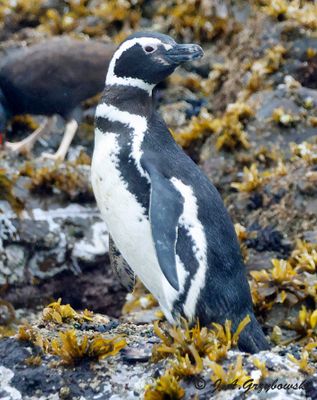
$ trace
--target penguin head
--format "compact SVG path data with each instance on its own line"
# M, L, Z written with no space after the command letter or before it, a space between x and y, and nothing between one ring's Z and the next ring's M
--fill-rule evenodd
M110 63L106 80L106 85L121 85L134 86L151 92L154 86L163 80L173 72L177 66L185 62L203 57L203 51L200 46L193 44L178 44L169 36L163 34L150 32L138 32L128 37L118 48L114 54Z

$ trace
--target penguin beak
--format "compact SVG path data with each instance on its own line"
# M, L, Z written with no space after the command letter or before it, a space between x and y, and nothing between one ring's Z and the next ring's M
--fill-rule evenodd
M174 64L179 64L196 59L198 59L202 57L204 53L202 49L199 45L193 44L177 44L171 49L166 52L166 60Z

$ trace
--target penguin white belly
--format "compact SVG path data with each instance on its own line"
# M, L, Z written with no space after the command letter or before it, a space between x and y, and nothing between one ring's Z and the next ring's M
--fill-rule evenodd
M96 131L95 146L92 163L92 185L99 209L111 235L116 245L127 262L148 289L158 300L167 318L172 321L171 311L172 305L178 294L169 284L163 274L159 266L152 237L150 223L147 217L145 210L132 193L128 190L128 186L121 175L118 166L118 155L120 150L116 138L117 134L113 133L103 133L97 129Z

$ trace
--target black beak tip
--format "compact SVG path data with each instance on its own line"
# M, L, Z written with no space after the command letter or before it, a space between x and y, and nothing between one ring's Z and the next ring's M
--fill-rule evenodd
M167 52L167 59L171 62L175 64L179 64L201 58L202 57L204 53L202 49L199 45L195 44L180 44L182 45L177 45L173 48Z
M203 57L204 56L204 52L202 48L199 45L195 45L193 51L193 59L199 59Z

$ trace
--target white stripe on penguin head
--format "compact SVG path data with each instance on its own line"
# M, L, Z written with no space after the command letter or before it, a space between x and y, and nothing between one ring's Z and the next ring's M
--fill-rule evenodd
M115 71L116 62L121 56L124 52L128 50L136 44L140 44L143 48L148 45L163 45L167 51L173 47L168 44L164 43L160 40L156 38L148 37L142 37L140 38L134 38L126 41L122 43L114 54L109 65L108 72L106 78L106 85L123 85L128 86L137 87L146 91L151 94L155 84L150 84L146 82L141 79L128 77L119 77L115 74L114 69Z

